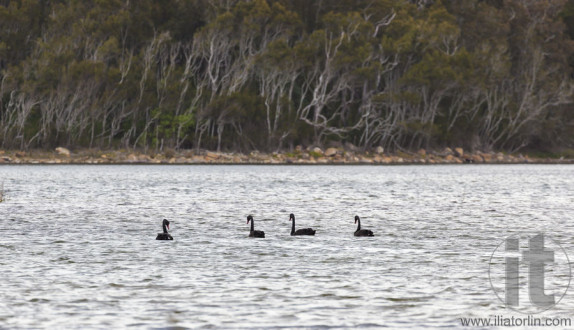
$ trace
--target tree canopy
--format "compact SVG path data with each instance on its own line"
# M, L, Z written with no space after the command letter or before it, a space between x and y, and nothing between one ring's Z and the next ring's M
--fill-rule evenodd
M0 146L4 148L52 148L59 145L82 148L136 148L149 150L201 148L244 152L252 150L276 151L301 144L321 146L349 142L366 149L382 146L389 150L461 146L470 149L515 151L524 148L542 149L574 146L574 0L465 0L356 0L334 1L271 0L87 0L0 0Z

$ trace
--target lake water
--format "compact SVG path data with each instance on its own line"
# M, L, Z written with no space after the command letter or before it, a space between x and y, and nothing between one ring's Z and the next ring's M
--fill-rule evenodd
M507 236L527 232L546 232L574 258L574 166L558 165L338 166L0 166L0 185L3 181L6 199L0 206L0 328L183 328L208 327L222 328L279 327L461 327L460 318L522 315L506 308L492 290L489 278L489 266L492 253ZM537 316L574 318L574 300L568 293L554 308ZM312 227L318 231L315 237L290 237L289 213L295 213L297 228ZM360 215L363 228L373 230L375 238L354 238L354 215ZM163 217L169 220L174 241L155 241ZM248 238L249 230L245 216L253 214L256 229L265 231L266 239Z

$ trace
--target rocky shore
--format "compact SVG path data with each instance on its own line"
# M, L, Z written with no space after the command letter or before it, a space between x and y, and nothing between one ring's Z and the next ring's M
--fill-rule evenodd
M500 164L523 163L555 163L574 164L574 159L568 158L535 158L520 154L508 154L500 152L468 152L460 148L453 149L448 148L438 151L429 151L422 149L416 152L405 152L387 153L380 147L370 152L362 152L340 148L328 148L324 150L317 147L305 149L299 146L293 152L267 153L253 152L249 154L229 153L191 150L175 151L171 150L160 153L148 153L120 150L103 151L99 150L70 150L60 147L52 151L26 151L0 150L0 164L474 164L487 163Z

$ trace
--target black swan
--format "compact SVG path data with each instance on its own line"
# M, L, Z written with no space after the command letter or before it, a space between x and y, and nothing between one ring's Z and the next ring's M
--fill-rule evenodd
M291 236L298 235L315 235L316 230L314 230L311 228L306 228L295 231L295 218L294 214L291 213L290 216L290 220L292 221L292 225Z
M360 219L358 215L356 216L355 217L355 223L359 223L358 224L357 230L354 232L354 236L374 236L373 232L371 230L367 230L365 229L361 230L361 228Z
M170 222L166 219L164 219L162 223L163 233L159 233L156 238L156 240L173 240L173 237L168 233L167 229L169 229L169 224Z
M247 215L247 224L248 222L248 225L251 220L251 225L249 237L264 238L265 238L265 234L264 231L262 231L254 230L254 223L253 218L250 214L248 217Z

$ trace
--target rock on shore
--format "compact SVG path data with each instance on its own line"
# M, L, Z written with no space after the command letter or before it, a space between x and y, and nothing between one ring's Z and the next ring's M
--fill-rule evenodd
M454 150L449 148L439 151L421 149L415 152L384 153L382 147L374 149L373 152L359 152L356 147L348 148L328 148L324 151L317 147L305 149L299 146L291 151L269 153L253 152L246 154L188 150L176 151L172 150L156 153L144 153L136 151L116 150L107 151L93 150L74 150L74 152L62 147L56 148L53 152L33 150L29 151L7 150L0 150L0 164L476 164L493 163L498 164L521 163L574 163L574 159L531 158L522 154L512 155L499 152L465 152L461 147Z

